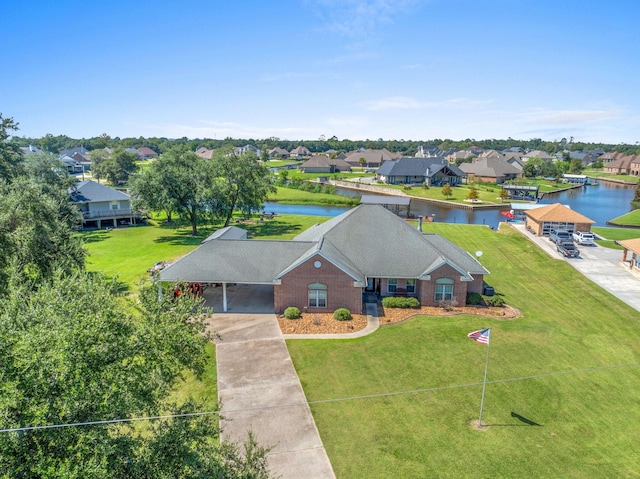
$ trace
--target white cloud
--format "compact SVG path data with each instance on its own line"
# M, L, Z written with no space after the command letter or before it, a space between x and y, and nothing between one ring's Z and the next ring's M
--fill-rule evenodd
M349 36L361 36L368 32L372 33L379 25L393 22L395 16L408 10L415 5L423 2L423 0L310 0L305 3L310 5L321 20L326 29Z
M491 100L472 100L465 98L454 98L446 100L434 102L426 101L421 101L411 97L395 96L372 101L365 103L364 108L370 111L397 110L421 110L441 108L442 109L455 107L456 108L467 108L490 104Z

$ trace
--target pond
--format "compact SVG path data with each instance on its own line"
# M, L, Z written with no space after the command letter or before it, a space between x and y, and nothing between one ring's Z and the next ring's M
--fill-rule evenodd
M606 222L630 211L630 203L634 196L634 187L601 181L597 186L587 186L547 195L539 202L543 204L561 203L582 214L596 221L596 226L607 226ZM454 208L446 208L439 205L413 199L411 203L411 213L417 216L433 216L436 222L471 224L485 224L495 228L506 219L498 209L469 210ZM349 207L331 206L282 204L269 202L264 207L266 212L273 212L279 214L293 214L317 216L336 216L350 209ZM338 193L350 196L357 196L359 192L338 189Z

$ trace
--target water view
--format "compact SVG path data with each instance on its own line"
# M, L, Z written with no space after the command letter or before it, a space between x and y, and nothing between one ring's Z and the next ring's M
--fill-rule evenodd
M606 226L606 222L630 211L630 203L634 196L634 187L615 183L601 182L596 186L583 187L545 196L539 203L544 204L561 203L582 214L594 220L597 226ZM499 209L477 210L470 210L454 208L448 208L418 200L411 200L411 213L417 216L432 216L436 222L471 224L485 224L495 228L505 220ZM296 214L318 216L336 216L348 210L350 207L282 204L269 202L264 206L266 212L273 212L277 214ZM338 193L350 196L359 195L356 191L338 189Z

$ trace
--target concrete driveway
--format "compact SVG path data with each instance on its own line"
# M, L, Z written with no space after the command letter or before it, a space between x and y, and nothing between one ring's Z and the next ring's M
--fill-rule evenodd
M510 224L517 230L554 258L566 261L592 281L640 312L640 278L621 262L623 252L599 246L578 246L580 253L580 258L565 258L557 252L554 244L546 237L536 237L526 230L524 224Z
M237 313L274 313L274 290L273 285L251 284L231 284L227 286L227 308L228 312ZM203 296L206 301L205 306L213 308L214 313L223 312L223 288L211 286L204 289Z
M238 314L222 313L213 315L210 321L210 328L221 336L215 341L218 377L218 395L222 404L221 413L222 439L241 443L246 441L248 432L252 431L261 446L272 448L268 456L268 464L271 473L284 479L295 478L336 478L323 445L289 354L283 337L274 314Z

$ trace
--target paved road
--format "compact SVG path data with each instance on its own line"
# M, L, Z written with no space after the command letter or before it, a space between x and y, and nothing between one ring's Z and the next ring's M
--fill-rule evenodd
M537 237L528 232L523 224L511 224L516 230L535 243L542 249L555 258L566 261L588 278L635 309L640 311L640 276L630 270L628 266L622 265L622 251L598 246L580 246L580 258L565 258L557 252L552 242L546 237Z
M260 445L273 448L268 456L268 465L271 473L283 479L304 478L336 478L333 471L288 352L284 339L274 314L223 314L212 315L211 328L221 336L216 342L219 399L222 403L221 414L222 439L240 443L246 441L248 432L252 431Z

